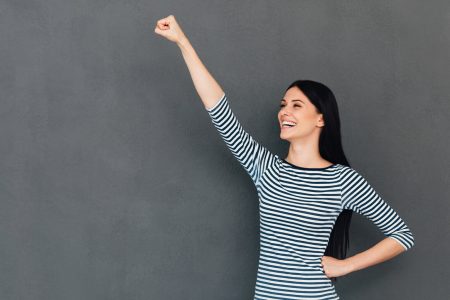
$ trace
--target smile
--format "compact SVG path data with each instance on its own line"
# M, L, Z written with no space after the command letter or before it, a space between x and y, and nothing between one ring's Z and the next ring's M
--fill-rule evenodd
M292 128L296 126L296 123L291 121L283 121L281 127L281 129L287 129Z

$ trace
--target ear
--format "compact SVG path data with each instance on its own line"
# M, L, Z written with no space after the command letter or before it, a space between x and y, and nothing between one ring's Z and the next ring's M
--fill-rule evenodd
M323 114L321 114L320 113L319 118L317 122L317 126L320 127L324 127L325 125L324 119L323 118Z

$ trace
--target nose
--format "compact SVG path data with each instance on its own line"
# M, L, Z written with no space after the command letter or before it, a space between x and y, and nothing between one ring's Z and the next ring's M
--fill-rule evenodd
M289 107L288 109L285 105L285 107L282 107L280 111L280 116L288 116L290 113Z

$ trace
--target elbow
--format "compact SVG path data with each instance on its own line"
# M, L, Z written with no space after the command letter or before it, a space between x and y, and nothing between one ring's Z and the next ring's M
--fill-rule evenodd
M407 250L411 249L415 244L415 240L414 236L411 231L407 231L409 232L407 233L405 238L406 240L406 247L407 245L406 250Z
M408 249L412 248L415 244L414 236L411 232L410 235L410 245Z

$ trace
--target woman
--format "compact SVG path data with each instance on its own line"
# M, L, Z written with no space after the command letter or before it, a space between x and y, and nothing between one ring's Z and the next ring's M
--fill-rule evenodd
M260 253L254 299L339 299L332 281L338 277L383 262L411 248L414 244L413 234L396 212L386 203L357 171L350 167L342 150L338 107L332 91L323 84L309 80L299 80L292 83L287 89L281 102L278 117L280 128L280 138L290 142L288 155L284 160L258 143L243 129L230 108L227 96L202 63L172 14L171 15L158 21L155 29L156 33L176 43L180 48L197 91L212 121L229 149L251 177L258 191L260 215ZM348 245L348 231L353 210L371 219L387 237L367 250L351 257L345 258Z

